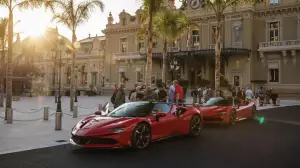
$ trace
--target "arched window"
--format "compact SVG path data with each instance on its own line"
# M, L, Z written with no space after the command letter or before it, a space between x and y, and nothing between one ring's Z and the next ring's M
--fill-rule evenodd
M81 71L81 84L86 85L87 83L87 67L86 66L82 66Z
M66 74L67 80L67 84L70 84L71 82L71 68L69 67L68 66Z

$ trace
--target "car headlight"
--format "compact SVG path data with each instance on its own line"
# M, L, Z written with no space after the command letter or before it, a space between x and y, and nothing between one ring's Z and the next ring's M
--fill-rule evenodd
M111 128L107 130L112 131L115 133L119 133L123 131L124 131L125 128L121 127L122 128Z

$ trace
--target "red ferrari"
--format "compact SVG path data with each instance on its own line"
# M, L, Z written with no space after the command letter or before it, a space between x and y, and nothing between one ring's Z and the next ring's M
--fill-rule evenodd
M204 123L209 123L230 124L235 124L237 120L238 121L239 121L247 119L252 119L255 117L256 107L254 102L249 102L243 101L245 102L238 104L240 105L233 105L233 101L232 98L227 98L215 97L210 99L204 104L196 107L201 111Z
M107 104L101 112L97 112L93 115L87 117L77 123L72 130L72 136L70 140L70 144L86 147L111 148L130 147L138 149L142 149L148 147L151 142L154 141L164 139L176 135L190 135L196 137L201 133L203 123L200 111L194 107L171 105L166 103L142 102L134 102L126 103L122 105L105 115L97 115L107 111Z

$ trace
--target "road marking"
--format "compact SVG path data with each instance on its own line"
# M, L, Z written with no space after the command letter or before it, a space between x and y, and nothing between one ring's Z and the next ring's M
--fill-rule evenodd
M273 122L287 124L300 126L300 122L290 121L281 120L271 119L264 119L269 122Z

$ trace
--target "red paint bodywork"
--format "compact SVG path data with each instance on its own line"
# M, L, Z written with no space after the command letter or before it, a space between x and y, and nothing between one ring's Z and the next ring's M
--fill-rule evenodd
M236 117L237 121L244 119L251 118L253 117L252 109L255 105L255 103L253 102L249 102L249 104L245 105L240 105L238 109L237 106L211 106L207 107L201 106L197 106L197 107L201 112L204 124L205 123L210 123L225 124L229 124L230 122L230 115L233 110L236 111Z
M155 116L151 116L134 118L115 118L97 115L93 115L89 116L78 122L76 126L72 130L72 137L69 142L74 145L78 145L84 147L112 148L129 147L131 146L131 136L134 129L136 125L143 122L149 124L151 128L152 137L152 141L163 139L169 137L173 135L184 134L189 134L190 128L190 121L193 115L199 115L201 118L201 113L197 108L193 107L187 107L179 106L187 109L187 111L178 118L175 113L178 106L172 105L170 112L166 113L166 117L161 117L158 122ZM80 138L94 139L109 140L109 143L105 142L84 144L79 144L75 142L73 137ZM124 128L123 132L117 133L112 128Z

